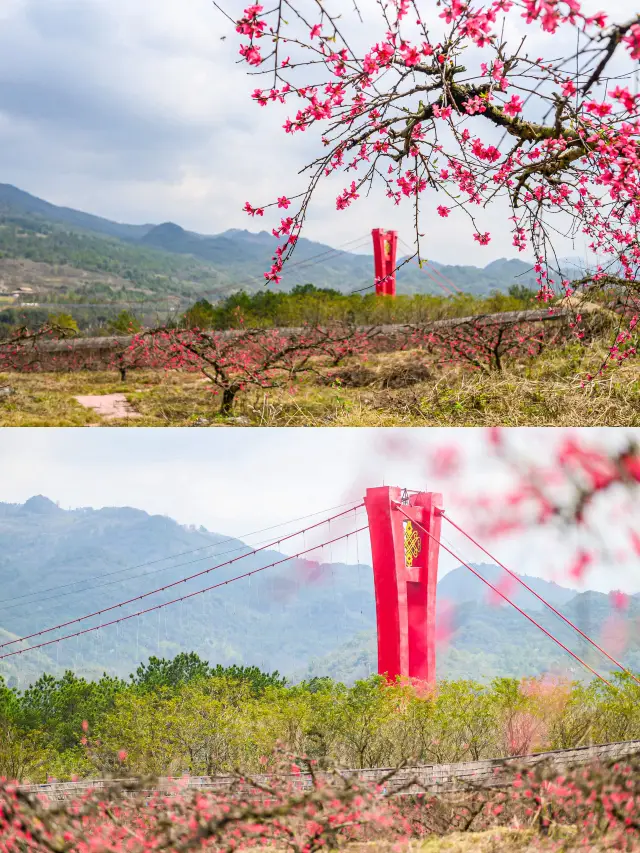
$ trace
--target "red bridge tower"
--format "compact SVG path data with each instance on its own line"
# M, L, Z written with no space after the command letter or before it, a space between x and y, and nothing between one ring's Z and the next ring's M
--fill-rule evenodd
M385 295L396 296L396 291L395 269L396 263L397 239L397 231L385 231L381 229L372 229L374 253L375 285L377 295Z
M398 676L405 676L434 684L436 663L435 646L437 569L443 499L440 494L423 492L408 494L395 486L367 489L365 500L371 540L376 606L378 646L378 672L393 681ZM428 530L433 539L420 528Z

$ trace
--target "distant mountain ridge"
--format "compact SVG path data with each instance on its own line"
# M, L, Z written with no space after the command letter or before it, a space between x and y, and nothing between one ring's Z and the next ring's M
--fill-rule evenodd
M256 233L241 229L230 229L218 235L203 235L187 231L174 222L138 225L120 223L70 208L57 206L8 184L0 184L0 223L15 221L34 227L48 225L122 241L131 249L138 247L167 255L195 259L200 265L195 274L195 289L206 295L207 287L203 280L209 277L232 288L254 291L264 287L264 271L269 268L278 240L266 231ZM505 291L513 284L535 287L535 275L530 264L517 258L493 260L484 269L467 265L446 265L433 261L429 262L446 278L441 287L413 262L397 271L398 293L434 293L453 292L454 286L465 292L483 295L495 290ZM289 266L285 268L281 289L286 289L309 282L319 287L330 287L346 293L372 284L374 257L341 250L301 237ZM4 251L11 257L23 250L20 240L4 246ZM76 251L70 249L68 263L76 266L86 258L86 251L78 260ZM58 244L55 262L65 262ZM108 258L110 245L105 243L103 251ZM43 246L38 246L39 254L43 254Z
M8 184L0 184L0 214L10 214L16 212L38 216L48 221L53 221L90 231L124 239L139 239L155 226L143 225L139 226L117 223L104 218L72 209L55 205Z
M483 582L462 567L460 567L448 573L438 582L438 597L454 604L462 604L472 602L479 602L491 599L491 591ZM518 575L531 589L555 607L561 607L577 595L578 591L541 578L525 575ZM545 606L533 595L515 581L509 584L508 595L515 603L530 610L540 610ZM505 572L497 566L488 564L473 565L480 570L484 578L496 586L509 580Z
M282 565L198 596L186 604L177 604L71 640L0 661L0 674L23 686L43 671L59 672L70 666L92 678L105 670L125 676L150 655L171 657L181 651L194 651L213 664L253 664L297 678L328 674L348 682L376 671L374 588L371 567L323 563L312 582L302 562L290 559ZM0 643L99 611L103 614L47 636L52 639L197 591L284 558L276 549L252 554L250 546L240 540L129 507L65 510L44 496L34 496L22 504L0 504ZM575 678L584 675L578 665L512 608L491 603L484 585L461 566L446 574L438 584L438 635L443 638L438 654L439 677L487 679L500 675L530 676L549 671L565 671ZM615 611L607 595L589 591L581 593L538 578L527 578L527 583L605 647L614 642L608 634L624 628L630 640L621 655L626 665L640 670L640 640L635 629L640 613L640 595L630 598L626 612ZM612 667L526 592L512 589L513 600L603 673ZM181 583L138 602L105 612L108 607L173 582ZM184 577L243 555L243 559L184 584ZM497 566L473 564L491 582L502 576Z

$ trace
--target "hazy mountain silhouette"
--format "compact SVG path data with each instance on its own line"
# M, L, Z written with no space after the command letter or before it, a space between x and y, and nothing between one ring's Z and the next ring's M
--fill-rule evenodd
M35 227L49 225L122 240L128 245L196 259L202 263L202 269L194 280L210 278L214 271L221 280L251 291L264 287L264 271L269 268L278 240L266 231L256 233L241 229L230 229L218 235L203 235L188 231L173 222L138 225L120 223L74 209L54 205L8 184L0 184L0 220L15 221ZM514 258L494 260L483 268L467 265L448 265L431 262L445 279L441 288L415 262L402 267L397 274L398 290L405 293L427 292L440 293L453 291L452 284L464 292L486 294L494 290L507 290L513 283L536 288L535 276L530 263ZM341 250L301 237L289 266L285 270L281 287L285 289L309 282L321 287L330 287L345 292L371 285L373 271L373 254L360 254ZM67 259L64 255L64 246L58 241L53 263L70 263L73 267L80 263L76 246L69 246ZM115 250L106 242L101 252L107 259ZM22 244L18 241L14 249L19 253Z
M39 673L73 667L91 676L106 670L128 676L138 662L155 653L166 657L193 650L212 663L254 664L295 676L328 674L348 680L376 671L375 608L371 567L327 563L312 572L301 561L289 560L283 564L152 613L0 662L0 674L27 682ZM66 510L40 494L21 504L0 503L0 643L101 610L101 615L31 641L40 642L112 620L181 597L284 558L276 549L255 554L238 538L178 524L169 518L126 507ZM531 675L567 666L577 676L580 668L515 610L488 601L484 586L461 566L442 578L438 587L439 634L446 639L439 651L440 677L490 678L496 675ZM630 598L626 612L615 611L608 596L595 592L579 592L535 578L526 581L586 631L614 646L621 632L628 631L630 643L622 653L627 664L640 668L640 652L635 622L640 615L640 597ZM515 601L579 654L591 654L563 623L524 593L513 591ZM198 578L111 611L107 608L205 569L214 569ZM501 576L498 567L478 563L477 570L492 582ZM605 672L611 668L598 655L587 659ZM213 568L240 555L248 555L231 566ZM269 531L259 535L263 543Z
M124 239L138 239L154 226L148 225L130 225L117 223L107 219L73 209L54 205L15 187L7 184L0 184L0 214L30 214L51 222L59 222L78 228Z
M443 577L438 586L439 597L456 604L471 602L484 602L490 599L492 593L485 584L463 567L459 567ZM489 564L473 564L486 579L495 585L505 582L509 584L508 595L517 604L528 609L541 609L545 606L533 595L515 582L510 583L506 574L500 567ZM578 591L539 578L526 575L520 575L523 581L532 589L555 607L561 607L576 595Z

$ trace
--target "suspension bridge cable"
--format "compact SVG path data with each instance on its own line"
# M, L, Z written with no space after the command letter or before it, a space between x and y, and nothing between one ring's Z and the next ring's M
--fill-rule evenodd
M455 296L455 292L445 285L437 280L431 272L428 267L423 269L427 274L442 291L448 296Z
M294 268L306 263L316 258L321 258L328 254L341 253L345 246L350 246L353 244L360 244L364 245L372 238L368 235L360 235L359 237L345 242L336 247L329 247L321 252L296 262L290 265L290 268Z
M455 291L461 295L464 291L460 288L447 276L445 276L443 272L432 262L427 260L426 262L428 267L434 274L438 276L449 286Z
M330 247L317 254L291 264L287 264L283 271L303 269L312 267L323 261L331 260L341 254L350 253L365 246L370 239L370 235L362 235L357 238L344 242L337 247ZM230 282L211 289L202 291L198 296L204 298L220 296L230 291L236 290L246 285L253 285L260 280L253 277L236 282ZM139 300L141 301L94 303L89 303L82 307L108 307L126 305L132 308L160 304L163 300Z
M29 605L29 606L63 599L79 594L152 576L171 570L198 563L208 558L207 554L191 560L177 563L147 572L93 585L84 587L78 590L71 590L67 592L0 608L0 611L8 611ZM210 555L217 558L238 552L249 546L243 543L238 547ZM269 540L258 540L258 545ZM211 545L203 547L211 548L216 546ZM128 571L128 569L123 569L122 571ZM81 580L75 583L82 583Z
M320 253L287 265L283 269L283 274L290 270L297 270L301 268L313 267L322 262L330 260L339 255L344 254L343 247L356 243L349 250L350 252L365 246L370 238L366 236L361 236L341 245L335 248L332 247ZM225 286L225 289L241 286L245 284L253 283L254 279L248 279L243 282ZM205 295L216 295L217 291L208 291Z
M199 563L207 558L206 555L191 560L173 564L165 567L125 578L109 581L103 584L95 584L79 590L74 590L45 598L32 601L26 603L30 605L38 604L67 598L71 596L111 586L115 586L122 583L152 576L174 569L182 568L182 567ZM240 545L241 546L211 555L213 557L219 558L226 555L236 553L248 547L245 543ZM11 610L24 606L25 603L1 608L0 611ZM272 540L267 540L263 539L254 544L261 544Z
M598 678L610 687L614 688L612 684L559 640L516 604L504 593L496 587L437 538L419 522L409 516L400 504L395 504L396 508L410 521L417 526L435 542L474 574L478 578L489 587L498 595L510 604L530 622L566 652Z
M336 247L331 247L321 252L286 266L284 271L315 266L323 260L331 260L340 254L352 252L357 249L364 247L370 239L369 235L363 235L345 242ZM259 279L252 277L236 282L220 285L210 290L205 290L198 294L200 298L215 297L242 287L255 284ZM148 305L160 304L163 300L140 300L140 301L96 303L88 303L85 307L108 307L126 305L132 308Z
M463 294L465 292L460 288L448 277L443 274L441 270L436 267L432 262L428 262L430 269L435 273L441 278L451 287L459 294Z
M427 273L427 274L442 291L448 296L454 295L450 289L434 278L429 269L424 269L424 267L421 267L419 263L416 258L416 264L418 268ZM400 242L404 247L407 251L412 252L411 248L406 244L404 240L400 240Z
M519 583L540 601L556 615L579 634L620 669L640 685L640 680L634 674L607 652L584 632L533 589L518 575L509 569L495 557L491 554L469 534L461 528L443 512L443 517L457 530L461 533L514 579Z
M56 586L6 599L0 599L0 604L17 601L34 596L66 588L91 581L124 573L179 557L184 556L218 546L227 542L236 541L294 523L347 506L358 501L351 501L315 512L298 518L292 519L251 532L225 538L215 543L184 551L165 557L141 563L111 572L91 576L82 580ZM75 594L108 585L109 584L101 584L96 587L87 587L58 597L64 597L68 594ZM163 571L191 564L187 562L173 565L158 571ZM150 572L128 578L122 578L123 581L137 579L154 573ZM32 604L52 600L54 596L38 601L28 601L23 604ZM215 556L222 556L240 549L236 548ZM8 610L20 605L15 605L10 607L0 607L0 611Z
M293 264L288 264L283 267L282 272L282 277L285 281L288 270L293 270L297 273L304 272L320 263L324 263L333 260L343 253L339 248L328 253L323 253L328 255L320 260L310 261L310 259L306 259ZM353 252L367 245L368 238L362 240L349 251ZM313 256L317 258L322 256Z
M438 276L451 288L459 294L463 294L465 292L460 288L448 277L430 261L426 260L425 262L429 270L431 270L434 274ZM399 240L410 253L412 250L404 240ZM442 287L441 283L434 279L434 281Z
M370 237L365 235L335 248L330 248L320 253L301 260L287 266L283 269L296 269L302 266L307 266L312 260L311 266L315 265L321 261L313 259L328 259L324 256L331 256L339 254L344 254L341 247L354 243L356 244L349 251L350 254L356 249L361 248L368 244Z
M427 264L427 268L420 267L419 262L415 261L420 269L426 272L429 277L433 280L435 284L449 296L455 295L455 292L446 285L443 284L434 277L430 270L437 272L435 268L430 265L428 261L422 261ZM412 250L404 240L400 240L405 249L411 252ZM459 292L463 292L451 282L450 283L452 287Z
M218 583L189 594L119 618L111 621L32 646L26 649L16 650L0 655L0 660L42 648L95 631L100 630L155 611L159 611L163 608L198 596L234 582L254 575L267 569L300 557L304 554L315 551L325 546L349 537L367 529L367 525L339 536L327 542L306 548L293 555L285 557L270 564Z
M304 259L292 264L287 265L286 269L295 269L304 265L314 266L321 261L310 263L314 258L322 258L325 254L330 256L340 254L344 248L354 243L360 244L344 251L352 251L365 245L370 238L368 235L361 236L334 247L330 247L322 252ZM198 294L199 298L203 298L220 296L226 292L259 282L259 278L253 277L236 282L220 285L210 290L205 290ZM90 303L91 307L106 307L123 304L133 307L160 304L163 300L139 300L141 301L98 303Z
M268 544L252 550L247 553L220 564L208 568L179 580L126 600L83 616L79 617L49 628L0 644L0 649L61 629L124 606L135 601L141 600L159 592L161 592L239 561L281 543L298 535L304 531L300 530L277 539ZM304 528L305 532L317 528L330 521L345 515L358 508L352 508Z
M331 248L327 249L322 252L288 265L284 269L285 273L287 269L296 269L301 266L306 265L315 266L320 260L313 261L317 258L324 258L324 260L328 260L335 255L341 254L344 247L354 244L358 244L353 249L362 247L370 238L367 236L360 236L344 243L335 248ZM208 291L202 291L201 297L215 296L232 289L241 287L246 284L254 284L256 281L255 277L238 282L230 283ZM331 257L324 257L326 255Z

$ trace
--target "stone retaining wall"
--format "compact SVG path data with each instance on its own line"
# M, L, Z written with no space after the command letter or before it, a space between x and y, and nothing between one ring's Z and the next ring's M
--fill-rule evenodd
M476 787L500 787L507 784L520 767L532 767L542 763L559 772L569 768L598 761L606 762L640 753L640 740L542 753L510 759L491 759L482 761L422 766L403 768L395 772L388 768L377 768L341 771L342 777L353 777L371 784L381 784L385 794L404 793L444 793L461 792ZM53 800L62 800L76 796L90 788L103 788L111 783L104 780L84 780L82 781L20 786L23 790L43 794ZM204 777L189 776L179 781L183 787L203 790L222 791L230 789L238 781L232 776ZM290 776L289 780L296 789L302 790L311 786L311 778L303 774L297 777ZM165 790L175 786L178 780L161 779L157 790ZM268 785L270 779L269 775L257 775L251 778ZM248 780L241 788L246 791L253 787ZM327 774L317 774L325 778Z
M106 337L83 337L54 340L48 338L34 339L22 347L9 347L4 356L0 344L0 372L12 372L36 371L49 372L79 370L135 369L145 364L136 364L136 357L128 349L134 339L131 335L114 335ZM529 323L566 321L571 315L566 309L548 310L550 309L507 312L437 320L421 324L387 324L379 326L360 326L353 330L361 334L370 335L370 352L386 352L418 342L429 333L448 329ZM309 330L305 328L281 328L276 330L280 335L293 337L306 334ZM245 334L247 330L222 330L214 333L219 339L231 339Z
M563 309L552 311L548 309L504 312L493 314L448 318L420 324L386 324L378 327L368 326L357 326L357 332L365 333L377 327L382 335L389 335L434 330L472 324L485 325L516 324L528 322L550 322L562 320L572 316L570 311ZM38 346L41 352L63 352L73 349L80 351L101 350L116 350L128 346L134 337L113 335L108 337L93 337L70 339L62 341L44 341ZM284 327L276 329L282 335L300 335L308 332L308 327ZM245 329L227 329L216 332L221 338L232 338L245 333Z

